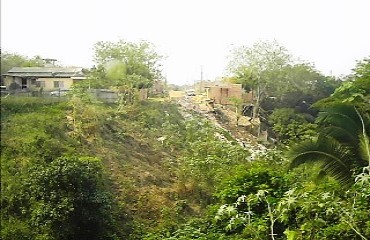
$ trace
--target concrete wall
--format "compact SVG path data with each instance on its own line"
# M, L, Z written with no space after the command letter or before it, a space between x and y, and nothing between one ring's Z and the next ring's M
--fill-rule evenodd
M54 88L54 81L59 81L63 82L63 87L60 88L63 89L70 89L73 83L73 79L69 78L39 78L35 81L30 79L27 79L27 89L31 89L35 90L39 89L36 86L36 82L41 81L43 81L46 85L42 88L46 91L51 91L56 89L58 88ZM13 83L15 83L21 87L22 85L22 77L5 76L4 81L5 86L9 89L9 86Z
M35 81L44 81L45 83L44 90L48 91L49 90L53 90L58 88L54 88L54 81L58 81L63 82L63 86L59 88L64 89L69 89L71 88L73 83L73 79L69 78L39 78Z
M252 103L253 101L253 93L251 90L250 92L244 93L242 94L243 98L243 102L248 103Z
M231 98L237 98L242 99L242 88L241 84L228 84L230 85L218 86L210 86L208 92L208 97L209 99L213 99L215 103L225 105L231 104L230 99Z
M22 79L19 77L5 76L4 81L4 83L8 90L9 88L9 87L12 83L16 83L20 88L22 84Z
M114 103L115 102L118 100L118 93L115 91L114 91L107 89L92 89L87 91L91 94L91 96L95 97L100 100L104 102Z
M163 81L159 80L155 80L152 87L151 87L149 91L150 91L150 93L154 95L163 93L164 91L164 87L165 89L164 85L165 83Z
M182 99L185 95L185 92L183 91L169 91L169 99L172 100L178 100Z
M140 101L148 99L148 89L139 89L138 96L138 97Z

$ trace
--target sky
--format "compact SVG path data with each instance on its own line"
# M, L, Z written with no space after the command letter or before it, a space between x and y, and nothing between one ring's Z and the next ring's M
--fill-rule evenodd
M293 56L314 64L319 71L326 75L339 76L349 74L355 66L356 62L370 55L370 0L214 0L31 0L1 0L1 50L32 57L38 54L44 58L54 58L66 66L93 67L93 45L99 41L117 41L121 39L134 42L145 40L154 44L158 53L167 57L163 62L163 73L169 83L180 84L190 84L201 78L201 69L203 69L203 80L211 80L224 76L230 50L241 45L249 46L258 41L269 41L276 40L288 49Z

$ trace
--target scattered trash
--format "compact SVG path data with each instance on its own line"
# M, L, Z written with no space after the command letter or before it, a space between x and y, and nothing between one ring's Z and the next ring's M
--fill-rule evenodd
M162 144L163 145L165 139L166 141L166 136L162 136L162 137L157 138L157 141L160 141Z

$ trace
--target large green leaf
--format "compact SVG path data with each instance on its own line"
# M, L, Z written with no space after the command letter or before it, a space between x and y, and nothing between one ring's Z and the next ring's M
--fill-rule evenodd
M312 163L319 163L323 171L336 179L342 183L346 185L352 180L352 176L351 167L354 160L354 156L350 148L341 144L333 138L322 136L314 140L309 140L301 143L291 148L290 152L288 154L289 158L292 159L290 166L291 169L299 166L303 164Z
M359 140L360 138L359 151L361 159L365 162L370 165L370 143L369 138L365 133L364 135L360 135Z
M311 163L320 163L320 167L322 171L336 179L344 185L349 185L354 183L352 175L354 170L365 165L370 162L370 153L369 138L366 131L366 127L369 126L369 120L361 115L355 106L346 104L335 104L324 109L316 120L320 127L318 134L318 138L309 141L303 142L292 148L288 155L292 161L290 167L295 168L302 164Z

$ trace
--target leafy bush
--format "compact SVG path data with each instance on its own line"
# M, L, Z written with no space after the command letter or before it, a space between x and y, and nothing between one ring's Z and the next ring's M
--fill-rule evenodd
M287 141L293 142L299 140L306 139L314 136L315 132L316 125L312 123L312 116L307 114L303 114L297 113L294 109L288 108L275 109L272 114L268 118L269 122L272 126L273 131L277 134L279 139L283 142L289 142Z
M98 159L87 157L62 157L45 166L35 166L30 169L30 173L25 185L29 195L32 200L30 204L30 215L33 226L42 232L44 228L50 229L51 235L58 239L98 239L98 236L102 234L107 220L106 212L110 207L109 195L103 190L102 181L102 167Z
M22 185L17 193L13 193L16 199L5 199L6 214L3 215L4 223L13 222L17 222L16 229L8 224L3 225L2 235L4 239L18 239L30 234L32 238L53 239L106 239L109 235L107 229L109 229L110 218L108 214L111 204L111 199L108 193L103 189L102 174L102 167L100 161L94 158L88 157L72 157L61 157L48 164L33 165L23 177Z

